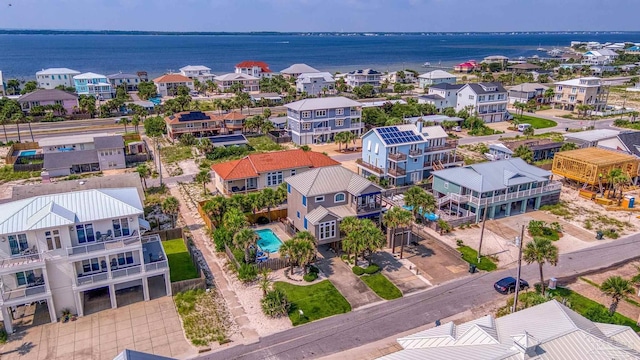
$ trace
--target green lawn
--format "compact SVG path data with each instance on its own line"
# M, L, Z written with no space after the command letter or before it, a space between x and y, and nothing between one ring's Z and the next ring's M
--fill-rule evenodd
M540 129L554 127L558 124L554 121L546 119L530 116L525 115L519 116L521 115L515 116L514 114L514 120L518 121L519 124L526 123L530 124L535 129Z
M360 277L377 295L386 300L390 300L402 297L402 292L381 273L377 273L372 275L364 275Z
M13 172L13 165L6 165L1 167L0 168L0 183L10 181L26 179L38 177L40 176L40 171L26 172Z
M303 286L299 286L283 282L275 282L274 287L284 291L288 299L292 304L289 313L289 317L293 325L295 326L326 317L351 311L351 306L329 280L325 280L313 285ZM304 315L300 317L299 310L303 311Z
M161 148L160 151L162 158L163 162L170 164L189 159L193 157L192 152L192 148L189 146L174 145L172 146L166 146Z
M462 254L463 260L471 264L475 264L479 270L492 271L496 270L497 266L492 260L485 256L481 257L480 265L477 261L477 251L467 246L461 246L457 248Z
M183 239L174 239L161 242L167 256L170 269L170 274L171 282L175 282L190 279L198 278L198 271L193 263L185 245Z
M272 140L266 136L261 136L257 137L252 137L248 138L249 145L255 149L255 151L260 152L271 151L282 150L283 148L282 146L276 143Z

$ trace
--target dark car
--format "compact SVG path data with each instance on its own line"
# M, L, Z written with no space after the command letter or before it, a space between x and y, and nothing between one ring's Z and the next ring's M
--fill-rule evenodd
M516 283L516 279L513 277L506 277L501 279L494 284L495 290L503 294L508 294L515 291ZM520 278L520 289L522 290L528 288L529 286L528 282Z

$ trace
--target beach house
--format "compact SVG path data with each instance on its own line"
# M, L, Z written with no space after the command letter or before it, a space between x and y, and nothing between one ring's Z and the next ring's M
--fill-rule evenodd
M114 90L110 82L105 75L98 74L90 72L85 73L73 76L74 86L78 95L90 95L94 96L99 100L104 100L111 99L114 95Z
M304 151L299 149L258 154L252 154L240 159L212 165L212 178L215 188L221 193L227 195L261 190L265 188L277 188L287 177L296 175L315 168L338 165L338 162L323 154L311 151Z
M304 92L312 96L331 94L335 93L335 80L331 74L327 72L315 72L311 73L303 73L298 76L296 80L296 88L297 92L302 93Z
M471 109L470 114L476 113L485 123L498 122L505 120L507 111L506 107L508 102L507 91L500 83L495 82L487 83L482 82L480 83L470 83L465 85L459 90L457 95L456 110Z
M231 73L227 74L221 75L214 77L215 84L216 83L220 91L228 91L234 84L238 83L243 85L245 91L251 92L255 92L259 91L259 78L254 76L241 73Z
M555 95L552 100L554 107L575 112L579 110L578 105L589 105L592 107L591 111L603 111L606 109L608 94L609 90L607 86L603 86L600 78L596 77L583 77L554 83L555 87Z
M455 108L457 103L458 93L466 84L451 84L446 82L442 82L437 84L429 86L427 94L418 96L418 103L423 104L433 104L438 112L442 112L443 109L450 107Z
M360 174L365 177L374 176L388 181L389 185L396 186L402 186L417 183L429 177L430 173L434 170L457 166L463 164L463 158L456 154L457 141L448 139L448 135L441 126L431 126L423 127L423 121L418 121L414 124L408 124L393 126L378 127L368 131L362 138L362 156L357 162Z
M472 72L478 66L475 60L470 60L466 62L464 62L454 66L454 70L455 72L468 73Z
M190 92L195 91L193 80L185 76L178 74L170 73L172 74L166 74L156 78L153 81L156 86L157 92L161 97L173 96L177 96L177 91L179 87L184 86L188 88Z
M235 65L235 74L243 74L252 76L256 78L270 78L273 73L268 64L262 61L243 61Z
M307 74L312 73L319 73L320 71L306 64L300 63L298 64L294 64L280 71L280 73L284 78L289 79L291 78L296 79L302 74L307 73Z
M544 104L549 102L550 98L546 97L545 92L550 87L537 83L522 83L524 84L515 85L508 88L508 100L509 104L514 104L515 102L526 103L531 100L535 100L536 104Z
M372 85L377 90L380 86L382 74L381 72L369 68L365 69L355 70L347 73L345 77L346 85L352 88L366 84Z
M192 79L197 80L201 83L205 83L214 79L216 75L212 73L210 68L205 66L199 65L187 65L187 66L180 68L180 74L184 76Z
M615 51L610 49L604 49L586 51L582 56L581 65L608 65L614 62L620 55Z
M119 73L108 75L107 77L109 81L114 89L120 86L126 86L126 91L137 91L138 86L141 81L140 77L136 74L119 72Z
M178 113L165 117L165 123L167 127L167 135L172 141L177 140L184 134L188 133L197 138L206 137L211 138L219 135L232 134L242 134L245 126L246 115L240 113L235 111L224 114L218 114L213 112L191 111L187 111Z
M333 141L335 134L346 131L353 133L357 138L362 134L363 124L361 119L362 113L361 103L344 97L327 97L325 98L318 98L306 99L287 104L285 104L287 111L288 125L292 135L292 141L298 145L315 144Z
M81 73L78 71L66 68L49 68L47 69L43 69L40 71L36 72L36 80L38 84L38 88L47 89L53 89L59 86L70 87L75 87L75 85L73 77Z
M458 78L454 75L445 71L437 69L423 74L418 75L419 85L421 89L442 83L455 84Z
M53 106L57 105L61 106L64 111L57 111L62 115L63 113L70 114L78 107L78 95L56 89L40 89L23 95L18 98L18 102L19 102L23 111L30 112L34 107L43 106Z
M42 303L50 321L55 323L64 309L79 316L110 308L116 308L121 303L128 303L171 295L171 289L167 257L157 235L142 236L143 232L150 229L149 223L144 220L144 209L141 198L136 188L91 189L64 193L42 195L0 204L0 279L2 283L0 290L0 307L5 328L9 333L13 332L12 309L38 302Z
M382 188L361 176L339 165L312 169L300 174L286 178L287 188L287 223L292 231L308 231L314 236L318 245L331 244L335 249L341 239L340 228L341 221L347 217L369 218L379 223L382 213Z

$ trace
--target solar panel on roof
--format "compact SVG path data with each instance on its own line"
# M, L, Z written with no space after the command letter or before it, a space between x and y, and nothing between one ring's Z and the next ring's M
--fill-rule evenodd
M421 136L414 133L414 131L408 130L400 131L398 127L394 126L389 127L379 128L378 131L382 140L387 144L393 145L420 141L424 139Z

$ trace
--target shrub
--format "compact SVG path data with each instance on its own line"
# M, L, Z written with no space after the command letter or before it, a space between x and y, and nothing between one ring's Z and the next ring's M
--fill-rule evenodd
M231 233L224 228L222 227L218 227L213 233L213 238L216 250L216 251L221 252L225 250L225 244L229 245L232 241L232 238Z
M364 274L365 272L365 271L362 267L356 266L355 265L352 269L353 273L359 276Z
M287 315L291 305L287 298L285 293L279 289L273 289L268 291L261 301L262 311L263 309L264 314L270 317L278 317Z
M612 239L617 239L619 236L615 229L607 229L603 231L603 233L604 237Z
M238 270L238 279L243 282L245 283L252 282L256 280L258 276L258 271L257 267L253 264L249 264L243 263Z
M267 217L261 216L256 221L257 224L260 225L264 225L269 224L270 221L269 220Z
M0 344L3 344L7 342L8 336L7 332L4 329L0 329Z
M312 282L318 278L318 274L313 272L310 272L303 276L303 279L307 282Z
M233 247L232 252L236 261L241 264L245 263L245 254L243 250L235 248L234 249Z
M301 149L304 151L309 151L312 149L307 145L304 145L300 146L300 150Z
M380 267L376 264L372 264L363 270L367 274L374 274L380 271Z
M308 271L309 273L313 273L317 274L319 273L319 269L317 267L313 265L309 265L308 267Z
M456 239L456 245L459 247L464 246L464 244L463 240L459 239Z

